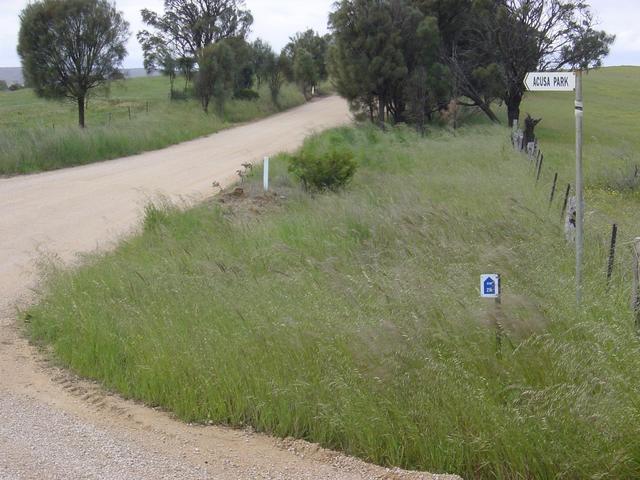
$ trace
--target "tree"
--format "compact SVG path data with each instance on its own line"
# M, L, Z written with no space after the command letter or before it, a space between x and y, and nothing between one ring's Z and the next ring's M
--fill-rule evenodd
M279 56L272 52L272 54L268 57L265 68L270 91L271 95L272 101L276 107L280 108L279 97L282 86L286 79L286 73L290 68L288 64L289 60L287 56L282 53Z
M170 81L170 98L174 99L174 85L179 69L178 59L174 57L174 53L170 49L162 40L160 37L154 36L145 31L142 31L137 34L137 38L143 50L144 62L144 67L148 73L159 70L162 74L167 76Z
M267 81L269 75L268 68L274 54L272 47L269 44L258 38L251 45L253 69L255 73L258 87L259 89L263 82Z
M319 81L323 81L328 78L327 55L331 37L330 35L321 36L313 30L311 29L304 32L299 32L290 38L289 43L284 47L283 52L289 59L291 65L295 65L296 57L297 53L303 50L307 52L311 57Z
M319 74L317 70L316 65L312 56L307 50L301 48L296 52L293 70L294 70L294 77L301 89L303 94L308 101L311 97L311 88L316 85L319 79Z
M492 30L480 28L480 25L490 25L492 6L497 2L484 0L415 0L415 3L425 16L435 18L440 39L439 54L439 63L445 65L451 76L451 92L458 105L478 107L494 122L498 122L498 118L491 108L493 102L502 95L503 85L492 49L479 48L482 43L490 44Z
M253 18L249 10L244 9L245 4L243 0L164 0L164 14L160 15L147 9L141 11L143 21L156 31L154 33L144 30L137 35L146 38L155 38L154 43L160 44L174 53L174 57L194 57L205 47L224 39L237 37L242 38L246 37L253 22Z
M215 44L207 46L200 50L197 58L199 66L199 70L196 77L196 92L201 101L204 112L208 113L208 108L212 98L216 101L217 108L219 113L224 113L224 102L233 94L235 76L234 72L235 64L235 58L233 49L229 44L228 40L223 40Z
M30 4L21 12L18 51L26 81L33 87L37 95L46 98L71 98L77 102L80 127L85 128L85 104L87 96L92 89L105 84L115 75L126 54L125 44L129 36L128 24L114 6L106 0L41 0Z
M581 0L500 0L491 5L484 16L478 18L476 40L482 57L493 57L502 81L502 91L501 98L507 106L509 124L520 118L520 106L525 92L524 81L527 72L534 70L585 69L601 66L603 58L607 55L615 37L595 29L592 15L588 3Z
M376 113L381 126L385 122L387 112L395 122L407 121L407 101L415 102L411 110L425 109L424 113L428 115L431 101L447 104L449 95L446 67L438 62L439 35L436 21L431 17L425 16L411 0L380 0L373 2L366 0L342 0L330 17L330 25L333 32L333 44L330 49L330 70L339 92L350 101L352 109L367 111L372 119ZM425 91L422 85L413 89L413 94L408 96L408 91L419 81L427 82ZM441 100L443 85L445 99Z
M244 90L252 88L254 83L253 51L251 45L244 38L238 37L233 37L223 41L232 48L234 57L233 73L234 77L233 87L234 93Z

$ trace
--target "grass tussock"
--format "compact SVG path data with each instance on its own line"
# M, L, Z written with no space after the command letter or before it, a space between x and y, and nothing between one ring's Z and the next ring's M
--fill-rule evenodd
M434 132L427 140L402 127L385 134L371 128L340 128L307 141L306 152L349 149L359 166L348 190L329 194L306 194L288 174L286 155L273 160L274 187L281 197L277 207L241 210L215 201L184 212L162 205L148 208L144 232L110 253L102 254L75 272L61 271L49 282L42 302L30 310L27 328L33 338L48 345L64 365L119 392L172 411L185 421L248 425L270 434L308 439L380 464L460 474L468 478L634 478L640 476L640 414L638 407L640 376L640 343L633 329L628 301L629 274L618 267L609 291L602 286L607 245L596 217L587 233L585 303L579 311L574 305L573 252L563 239L559 202L547 208L548 191L535 183L522 158L509 148L506 129L477 126L452 133ZM478 298L479 274L499 271L503 276L505 294L501 308ZM244 185L247 191L257 190L260 171ZM500 350L496 341L496 323L503 328Z
M110 90L100 92L89 100L87 115L87 130L78 129L76 108L72 102L48 101L36 98L30 89L13 92L0 92L0 175L22 174L79 165L131 155L160 148L216 132L231 125L263 117L302 104L305 99L294 85L286 85L282 90L279 109L274 106L267 88L261 88L260 99L253 101L230 100L226 103L223 114L205 114L196 100L168 100L168 80L163 77L129 79L115 84Z

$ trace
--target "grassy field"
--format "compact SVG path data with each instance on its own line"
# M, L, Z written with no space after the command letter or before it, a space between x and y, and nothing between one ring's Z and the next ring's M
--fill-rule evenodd
M149 207L142 234L109 253L94 257L80 270L53 272L40 304L27 312L26 327L34 340L50 347L62 364L121 393L170 410L186 421L252 426L273 435L302 437L381 464L460 474L468 478L638 478L640 471L640 342L634 330L629 303L628 239L640 234L638 189L616 183L619 175L638 161L639 144L628 116L609 111L627 105L626 95L637 95L639 75L616 70L590 74L585 90L587 108L588 218L584 307L575 309L572 249L564 240L558 199L549 209L550 176L556 169L567 182L572 168L571 99L538 95L527 100L526 109L545 118L538 133L547 164L537 187L525 159L511 149L506 128L474 125L455 132L435 131L424 139L401 127L384 134L371 127L342 128L308 140L303 149L350 148L360 165L351 188L339 194L310 195L300 190L286 172L287 156L275 159L273 185L279 196L261 196L256 178L245 185L249 197L243 200L212 201L185 213L168 206ZM610 290L604 286L608 228L612 218L620 223L622 249ZM505 291L501 307L477 297L480 273L501 272ZM615 81L617 91L611 100L604 86ZM607 123L593 124L600 114Z
M31 89L14 92L0 92L0 175L27 173L89 163L157 149L218 131L232 124L263 117L278 111L272 102L267 88L260 89L261 98L254 102L232 100L227 102L224 115L204 114L197 101L168 101L169 81L165 76L129 79L114 83L108 91L101 91L89 100L86 120L88 127L84 132L77 127L77 106L71 101L49 101L37 98ZM304 98L294 85L285 85L281 95L281 107L285 109L304 103ZM182 88L182 81L177 79L176 88Z

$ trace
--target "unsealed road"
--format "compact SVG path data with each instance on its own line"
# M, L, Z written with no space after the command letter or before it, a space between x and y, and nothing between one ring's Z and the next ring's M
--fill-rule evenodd
M133 479L180 478L250 479L259 478L296 479L428 478L432 476L389 471L300 442L282 442L266 436L222 428L184 425L163 413L107 393L94 384L76 378L50 365L20 337L15 321L15 306L32 300L31 288L38 283L37 260L52 256L70 264L80 253L108 247L137 227L145 204L159 195L194 202L212 194L212 182L231 183L242 163L259 161L265 155L297 148L310 133L349 122L347 103L334 96L272 117L159 151L81 167L0 180L0 479L74 479L78 478Z

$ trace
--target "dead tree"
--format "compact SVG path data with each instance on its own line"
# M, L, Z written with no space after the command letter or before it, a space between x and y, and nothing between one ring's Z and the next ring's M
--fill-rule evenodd
M537 125L542 119L533 119L528 113L525 122L524 136L523 140L522 145L523 150L530 143L535 143L536 139L535 135L534 130Z

